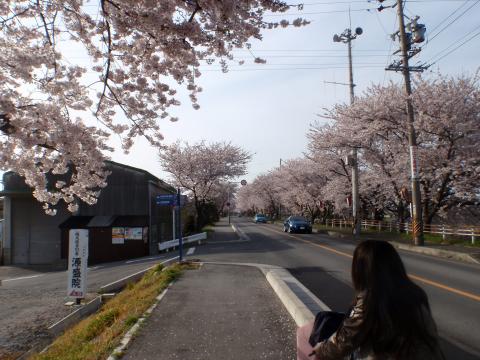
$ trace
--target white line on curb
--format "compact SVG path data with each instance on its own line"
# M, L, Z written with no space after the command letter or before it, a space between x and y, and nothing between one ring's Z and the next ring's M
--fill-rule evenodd
M142 258L133 260L129 260L124 263L128 264L138 262L149 260L153 260L159 258L157 257L149 257L147 258Z
M193 255L195 251L195 247L190 247L192 248L189 248L186 254L188 256Z
M6 282L20 280L29 279L39 277L44 275L45 274L41 274L37 275L27 276L21 277L8 279L4 279L1 281Z
M137 276L140 277L149 270L158 265L156 264L155 264L143 270L141 270L133 274L131 274L127 276L115 281L101 287L100 291L104 292L105 291L110 291L113 289L109 289L113 286L115 286L119 284L125 285L127 281ZM164 264L176 259L180 256L176 256L174 257L161 262L160 264Z

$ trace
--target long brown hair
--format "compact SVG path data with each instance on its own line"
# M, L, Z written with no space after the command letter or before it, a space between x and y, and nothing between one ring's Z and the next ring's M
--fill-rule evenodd
M429 320L431 322L430 308L426 293L418 286L409 279L402 261L399 255L392 245L385 241L377 241L369 240L361 243L355 248L352 265L352 280L356 292L364 294L363 304L364 318L359 332L360 336L358 340L361 348L371 349L375 354L392 356L396 358L406 358L421 345L425 345L433 352L438 351L437 337L427 328ZM430 319L426 319L427 315Z

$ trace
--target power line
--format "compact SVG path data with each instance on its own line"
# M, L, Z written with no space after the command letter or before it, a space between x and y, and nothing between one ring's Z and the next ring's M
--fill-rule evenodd
M455 14L462 8L468 4L468 0L464 0L462 4L445 18L438 23L430 32L433 34L437 28L438 28L451 17Z
M313 15L322 14L343 13L347 13L350 11L348 10L325 10L327 11L309 12L301 12L291 13L271 14L267 14L263 16L265 17L277 17L294 16ZM351 12L374 11L378 11L377 8L362 8L360 9L354 9L350 10Z
M347 69L347 65L342 67L305 67L299 68L295 67L285 68L262 68L236 69L231 69L229 68L227 72L234 72L257 71L281 71L304 70L320 70L343 69ZM379 69L383 69L383 63L382 65L372 66L359 66L355 69L373 69L371 68ZM203 72L221 72L221 69L199 69Z
M287 4L288 6L293 7L304 6L327 5L343 4L364 3L366 2L371 3L375 3L375 1L373 0L349 0L341 1L343 0L340 0L336 1L324 1L305 3ZM451 2L472 1L476 1L474 0L409 0L409 3L421 3L436 2L434 3L443 2Z
M477 33L473 35L469 38L465 40L449 51L445 54L441 55L441 54L446 51L450 49L453 46L458 43L458 41L470 35L476 31L480 29L480 26L478 26L472 30L461 38L454 42L446 48L430 58L428 61L429 62L433 60L432 65L436 63L453 52L467 43L472 40L480 34L480 32ZM433 61L436 57L437 59ZM438 58L437 57L442 55Z
M317 58L348 58L348 56L344 55L306 55L308 54L302 55L298 55L294 54L296 55L268 55L263 57L266 58ZM368 54L364 55L357 55L357 57L385 57L385 54L372 54L366 55ZM251 59L251 57L239 56L234 58L239 59L241 60L244 59Z
M256 49L254 50L256 53L263 52L341 52L343 53L345 51L333 49L268 49L260 50ZM384 52L387 50L383 49L357 49L354 51L359 52ZM246 49L236 49L232 51L234 52L241 51L249 51Z
M256 67L267 66L322 66L343 66L343 64L335 63L265 63L267 64L263 64L255 65ZM357 63L354 65L360 65L358 66L367 65L384 66L384 63L373 63L367 62L365 63ZM249 64L239 65L233 64L228 66L230 68L235 67L242 68L246 66L253 65L255 64ZM208 65L208 67L213 66L218 66L220 65L213 64L212 65ZM201 65L204 66L206 65Z
M429 40L427 44L432 41L440 34L446 29L450 26L466 13L468 11L480 2L480 0L477 0L476 2L469 7L454 19L449 23L441 29L431 38Z

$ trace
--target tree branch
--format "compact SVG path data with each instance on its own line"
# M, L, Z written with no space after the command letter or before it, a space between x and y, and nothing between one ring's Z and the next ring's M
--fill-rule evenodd
M102 102L105 96L107 88L109 88L108 84L109 74L110 74L111 58L112 49L111 44L111 32L110 25L107 19L108 13L105 7L105 1L109 0L101 0L102 14L103 12L105 26L107 31L107 38L103 37L104 41L107 46L107 60L103 83L104 83L103 90L98 103L97 108L95 115L97 117L100 111Z

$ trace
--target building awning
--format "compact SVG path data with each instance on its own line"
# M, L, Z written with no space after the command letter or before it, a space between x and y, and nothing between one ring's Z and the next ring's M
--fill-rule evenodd
M111 227L117 216L113 215L108 215L110 216L95 216L88 222L87 227L91 228L98 227Z
M92 216L71 216L66 220L57 226L62 229L77 229L86 228L88 223L92 218Z

